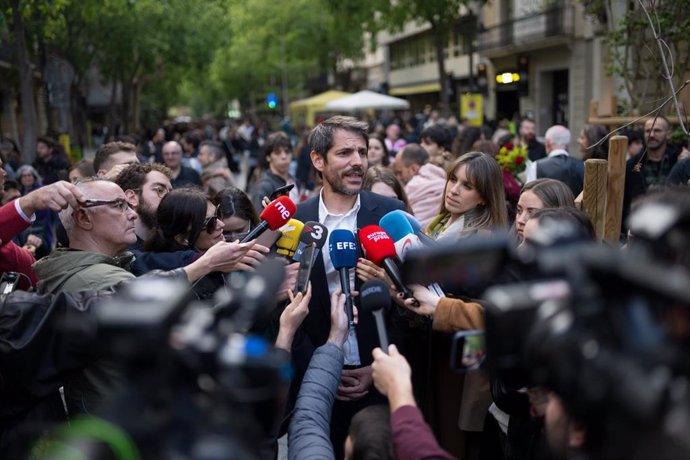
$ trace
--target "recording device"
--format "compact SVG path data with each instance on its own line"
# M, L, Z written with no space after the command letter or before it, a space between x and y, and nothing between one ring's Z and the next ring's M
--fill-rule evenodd
M120 377L114 391L104 402L105 408L98 416L76 421L56 434L57 442L42 446L42 458L60 458L53 448L78 452L85 458L102 459L115 457L125 449L132 458L164 459L169 458L255 460L266 456L264 449L274 438L285 408L291 373L289 354L275 348L262 337L242 333L258 318L275 307L275 295L283 275L283 263L268 259L237 288L229 289L224 306L211 308L203 302L189 302L187 283L153 279L136 279L119 289L111 299L100 302L92 309L68 307L81 315L73 320L93 319L98 331L89 334L92 345L81 359L89 366L95 358L107 357ZM63 368L66 376L74 373L74 361L63 362L67 353L51 348L68 340L72 346L74 331L65 328L64 338L44 335L65 320L63 316L56 316L32 338L38 348L31 353L43 357L42 365L50 369ZM64 306L56 305L50 309L40 308L47 315L62 311ZM119 438L101 436L104 426ZM6 356L5 364L12 363L10 354Z
M328 229L323 225L314 221L309 221L304 224L302 232L300 236L300 241L297 250L295 251L294 260L296 261L300 260L300 256L303 249L313 243L315 244L314 259L315 259L327 240L328 234Z
M654 259L653 252L632 247L625 252L595 243L545 235L537 241L551 242L551 246L537 247L525 246L515 251L508 234L476 235L440 247L409 251L401 270L405 282L425 283L435 279L447 282L455 288L476 290L485 308L485 365L492 376L511 388L540 385L556 391L568 413L603 440L594 458L647 458L643 452L664 450L683 453L669 458L686 458L690 450L687 440L690 435L690 337L681 331L690 326L687 313L690 306L690 275L687 268ZM466 369L476 367L483 355L479 342L469 344L464 336L460 356L456 353L454 367ZM684 253L687 240L673 239L677 252ZM654 214L658 223L664 215Z
M388 355L389 341L385 323L385 315L390 307L391 299L388 288L384 282L380 280L370 280L362 284L360 298L360 306L363 314L372 313L376 323L380 346L383 352Z
M313 265L315 261L315 251L317 251L315 242L303 249L300 255L296 289L299 292L306 293L308 284L310 278Z
M288 222L297 209L294 203L289 197L282 196L268 204L260 214L260 223L244 237L240 242L243 243L253 240L263 233L268 229L273 230L277 230Z
M291 219L279 229L282 235L276 242L276 253L290 259L292 259L299 244L304 225L302 222L296 219Z
M378 266L383 267L386 272L393 282L397 290L402 293L405 299L414 298L412 292L403 283L401 279L400 273L395 262L396 254L395 245L389 235L380 227L376 225L369 225L359 230L359 240L365 252L368 259Z
M354 269L357 264L357 246L354 234L351 231L343 229L336 229L330 234L329 241L329 252L331 260L335 269L339 271L340 280L342 291L346 298L345 303L345 308L348 320L349 327L354 328L353 302L351 293L350 282L350 269Z
M484 331L460 331L454 334L452 342L450 361L450 369L458 373L463 373L479 369L483 366L486 356L486 347Z
M9 294L16 290L19 283L20 274L16 272L4 272L0 278L0 294Z
M270 202L282 196L289 196L290 191L293 189L295 184L290 184L283 186L276 189L270 194L269 198Z

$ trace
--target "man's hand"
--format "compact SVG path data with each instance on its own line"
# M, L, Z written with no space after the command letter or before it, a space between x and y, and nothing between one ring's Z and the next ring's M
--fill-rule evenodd
M84 202L86 198L81 191L72 184L65 181L59 181L52 184L47 185L37 189L18 199L22 211L28 216L33 215L36 211L49 209L53 211L58 212L70 205L74 209L78 208L80 203Z
M356 369L343 369L341 375L341 381L337 391L336 398L342 401L356 401L366 396L373 382L371 365Z
M683 147L683 148L678 157L678 161L688 158L690 158L690 151L687 147Z
M311 299L311 284L308 283L307 291L304 295L300 292L295 295L289 289L288 294L291 302L285 308L280 317L279 323L280 323L278 336L276 340L275 347L290 351L295 334L309 312L308 306Z
M390 345L388 350L389 354L385 354L379 347L373 350L374 361L371 367L373 371L372 376L375 387L383 394L387 396L389 400L392 414L397 408L406 405L416 405L412 391L411 374L411 369L407 361L398 351L396 345Z
M101 176L107 180L114 181L122 171L131 165L132 164L126 163L124 164L119 164L114 166L108 171Z

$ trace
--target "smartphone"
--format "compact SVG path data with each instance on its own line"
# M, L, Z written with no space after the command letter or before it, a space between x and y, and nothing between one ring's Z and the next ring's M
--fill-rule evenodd
M315 257L314 254L316 247L315 243L314 243L304 248L300 256L296 290L298 292L306 293L307 288L311 273Z
M294 187L295 184L289 184L278 188L273 191L269 197L269 201L272 201L276 199L281 196L287 196Z
M256 238L256 243L266 247L270 249L281 237L283 233L278 230L267 230Z
M0 294L10 294L16 289L19 282L19 273L15 272L5 272L0 279Z
M451 355L450 360L450 369L457 373L463 373L479 369L483 366L486 355L485 335L483 330L473 330L469 331L460 331L455 334L452 341Z

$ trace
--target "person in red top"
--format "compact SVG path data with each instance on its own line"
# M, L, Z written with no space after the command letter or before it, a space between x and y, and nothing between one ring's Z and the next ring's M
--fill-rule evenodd
M83 201L83 194L70 183L63 181L59 181L52 184L42 187L0 207L0 274L11 271L24 274L19 285L21 289L27 289L36 284L37 279L31 267L35 260L31 253L15 244L12 240L13 237L27 228L35 218L35 211L50 209L54 211L59 211L70 205L77 206L79 201ZM5 175L0 159L0 191L4 185Z

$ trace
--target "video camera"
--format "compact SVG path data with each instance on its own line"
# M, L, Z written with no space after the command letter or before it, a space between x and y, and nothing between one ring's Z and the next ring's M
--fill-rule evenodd
M492 375L515 389L539 385L548 387L560 396L568 412L592 431L604 433L606 451L601 458L632 458L646 451L630 439L653 438L669 452L686 457L690 450L690 285L688 269L656 260L646 243L623 251L597 243L578 241L561 228L544 237L543 241L557 242L540 248L527 246L516 249L509 235L473 236L452 244L409 253L401 270L405 284L439 282L447 292L462 290L482 298L485 308L485 366ZM484 356L477 348L476 332L462 332L459 344L465 348L455 352L457 363L476 369L476 358Z
M270 451L284 411L292 369L288 352L277 349L262 337L247 332L255 322L275 307L275 295L283 278L283 263L269 259L237 287L218 292L212 305L190 300L188 284L171 278L144 277L121 284L115 293L85 306L80 295L67 299L69 313L42 317L44 323L34 331L36 347L57 343L68 349L70 337L79 337L79 350L90 349L80 366L92 373L102 372L121 384L99 406L99 417L71 418L69 427L63 427L47 441L43 440L34 458L61 458L60 453L74 448L88 459L110 459L127 452L137 454L128 458L165 459L171 458L252 460L263 457ZM15 303L10 296L2 296L2 304L18 304L30 295L45 304L52 300L18 291ZM36 372L59 374L61 354L56 352L50 369ZM74 372L80 365L72 359L69 371ZM50 328L51 340L40 339ZM45 307L33 305L33 313ZM66 308L50 306L47 311ZM29 356L37 350L24 349ZM104 366L95 366L102 358ZM59 294L61 300L71 295Z

